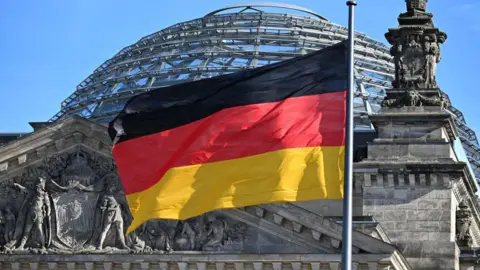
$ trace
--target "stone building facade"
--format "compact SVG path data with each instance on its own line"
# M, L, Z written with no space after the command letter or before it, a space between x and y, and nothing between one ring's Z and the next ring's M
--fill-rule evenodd
M127 236L125 231L131 219L110 149L111 141L104 126L80 117L72 117L48 125L36 124L36 130L0 147L0 269L87 269L180 269L255 269L332 270L341 268L342 201L316 201L262 205L216 211L185 221L152 220ZM436 82L435 70L440 58L440 46L446 39L446 34L434 27L431 14L426 12L426 1L407 1L407 12L400 15L398 28L390 29L386 36L391 45L396 67L396 80L385 101L381 113L369 116L377 131L377 137L369 144L364 155L358 155L354 168L354 198L353 267L358 270L415 269L479 269L474 246L480 245L480 219L475 180L464 162L459 161L453 147L457 132L451 115L445 112L445 101Z

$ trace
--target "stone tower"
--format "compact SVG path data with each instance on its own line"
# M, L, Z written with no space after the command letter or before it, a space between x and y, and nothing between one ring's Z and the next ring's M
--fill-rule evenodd
M387 91L387 97L383 103L381 113L369 116L379 136L368 147L368 157L356 165L356 182L361 188L364 215L372 215L381 224L392 243L398 247L413 269L460 269L459 256L461 249L478 244L478 232L477 215L472 220L472 209L478 208L474 194L476 190L475 181L469 172L465 163L458 161L453 145L458 136L452 117L446 109L448 105L442 95L436 80L436 67L440 60L440 46L446 39L447 35L434 26L432 14L427 12L427 1L407 0L407 11L398 17L399 26L388 31L385 36L392 46L391 53L394 58L395 70L395 79L392 89Z

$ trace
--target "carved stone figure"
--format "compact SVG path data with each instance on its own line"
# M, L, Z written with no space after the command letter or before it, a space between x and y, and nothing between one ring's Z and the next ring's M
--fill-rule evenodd
M437 88L436 75L436 67L440 60L440 56L439 47L436 41L436 37L433 35L432 42L427 35L424 45L424 50L426 55L425 78L426 88Z
M158 251L170 251L172 250L171 245L171 240L168 233L162 226L159 222L149 222L146 226L144 233L145 237L148 241L148 246L152 249Z
M21 234L20 244L19 244L18 249L24 249L24 248L31 236L32 232L36 234L35 240L37 243L37 247L46 248L50 246L52 229L51 216L52 203L46 189L46 179L43 177L39 177L33 190L29 190L17 183L13 184L18 188L28 194L22 206L21 212L24 212L23 219L19 219L20 222L18 223L16 228ZM15 239L6 245L13 248L16 243Z
M400 42L399 44L395 44L390 50L391 55L394 57L395 71L395 79L392 83L393 86L398 88L400 85L399 81L396 81L404 77L405 70L403 66L403 60L402 56L403 50L403 46Z
M4 226L4 232L3 236L4 236L5 243L9 243L13 240L15 228L16 220L15 214L13 212L11 205L7 205L4 211L3 212L3 216L5 221Z
M122 215L122 210L119 204L112 193L108 194L105 194L101 200L101 202L99 205L101 212L101 220L102 222L101 227L101 231L97 247L97 249L103 249L103 245L106 238L108 232L113 228L116 232L117 238L119 241L120 248L124 249L128 249L128 248L125 242L124 229L124 221Z
M381 105L383 107L392 107L415 106L438 106L442 108L445 108L449 106L449 104L446 99L442 96L427 97L422 95L414 89L404 89L404 93L398 98L391 98L387 96L383 101Z
M197 217L193 225L193 228L196 234L195 237L195 248L197 249L201 249L203 245L206 241L208 236L207 237L208 230L207 225L205 221L207 214L205 214Z
M4 235L5 233L5 226L6 220L4 215L2 211L0 211L0 233ZM2 238L0 238L0 246L4 246L9 241L6 241Z
M459 208L456 212L456 236L457 244L461 247L470 247L472 244L472 238L470 234L470 228L472 221L472 213L469 209L468 205L463 201L459 204Z
M130 250L135 253L150 252L152 252L152 248L146 244L146 242L139 236L140 232L136 231L132 231L127 237L127 242Z
M177 250L195 250L195 238L196 234L192 227L191 226L187 221L180 221L177 226L176 231L174 238L175 245L174 249Z
M127 236L124 230L131 220L117 172L111 160L94 154L78 151L76 152L48 157L37 167L29 169L21 175L2 183L0 198L7 202L10 197L20 200L5 205L0 211L0 246L5 248L1 251L24 253L23 249L30 249L34 252L77 253L96 253L115 252L119 249L146 253L180 251L198 251L239 250L243 245L245 224L234 222L227 226L230 221L213 213L198 216L184 221L168 220L151 220Z
M222 220L217 219L214 215L208 215L208 225L207 240L202 249L205 250L214 250L220 247L224 244L226 227L226 223Z

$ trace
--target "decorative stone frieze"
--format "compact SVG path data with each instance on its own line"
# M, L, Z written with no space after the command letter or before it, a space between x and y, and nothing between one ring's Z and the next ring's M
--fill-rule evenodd
M392 85L395 88L387 91L387 97L381 105L387 107L420 106L438 106L444 108L448 106L447 102L439 90L437 83L436 76L437 64L441 61L440 45L445 42L447 35L434 26L431 13L426 12L427 1L423 0L405 1L407 2L407 12L400 15L398 19L399 23L399 27L390 29L385 35L386 39L392 46L390 52L394 58L395 70L395 78Z

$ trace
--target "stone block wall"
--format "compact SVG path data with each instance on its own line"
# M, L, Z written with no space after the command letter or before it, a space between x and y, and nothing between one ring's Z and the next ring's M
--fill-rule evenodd
M455 241L455 219L456 201L450 183L450 177L445 174L405 174L401 172L375 174L367 173L361 176L363 184L362 190L363 198L363 214L373 216L380 224L391 241L398 247L400 252L405 256L414 269L455 269L458 264L457 247Z
M398 241L453 241L454 234L451 227L452 219L451 200L452 194L451 190L446 189L440 190L431 190L428 188L419 189L411 188L391 188L372 187L363 189L365 196L363 202L364 215L372 215L382 226L387 233L389 237L393 242Z
M294 202L294 204L308 210L321 216L330 217L337 217L342 216L343 212L343 200L313 200L315 201ZM353 195L353 216L363 216L363 197L361 193L359 195L358 193Z

